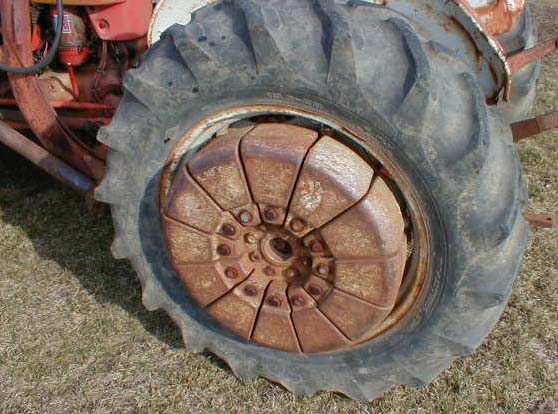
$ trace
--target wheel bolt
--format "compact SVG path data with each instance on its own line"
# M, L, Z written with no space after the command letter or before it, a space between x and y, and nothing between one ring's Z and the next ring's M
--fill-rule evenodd
M253 216L249 211L245 210L244 210L240 212L239 217L240 221L244 224L248 224L252 222L253 218Z
M264 210L264 218L268 221L275 221L278 217L278 215L274 208L269 207Z
M261 259L261 255L259 253L255 252L251 252L249 255L250 260L254 262L260 261Z
M228 267L225 271L225 276L228 278L232 279L236 279L239 275L239 273L237 269L232 267Z
M291 230L298 233L299 232L303 231L306 226L303 220L299 219L293 219L290 224Z
M310 250L314 253L321 253L324 251L324 247L322 243L318 240L313 240L310 244Z
M310 285L308 288L308 291L311 295L318 296L322 294L322 289L318 286L314 285Z
M316 267L316 272L321 275L327 275L329 272L329 266L323 262Z
M245 241L248 243L253 244L257 243L257 239L256 236L250 233L249 233L245 235Z
M268 266L267 265L264 269L264 273L268 276L275 276L276 272L272 267Z
M298 306L303 306L306 302L304 298L300 296L294 296L290 298L293 305Z
M228 256L231 254L231 250L229 246L225 244L219 244L217 248L217 253L222 256Z
M294 268L290 268L285 271L285 276L290 279L292 279L296 278L299 274L298 270Z
M243 290L244 294L251 297L256 296L258 292L256 287L252 285L246 285Z
M274 296L270 297L267 301L269 305L273 307L277 307L281 306L282 302L278 297Z
M222 226L221 231L225 236L231 236L235 235L236 231L235 227L231 224L227 223Z

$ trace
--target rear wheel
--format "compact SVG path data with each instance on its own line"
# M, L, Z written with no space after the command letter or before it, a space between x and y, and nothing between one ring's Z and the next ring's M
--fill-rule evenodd
M126 93L112 125L100 132L100 139L111 147L107 175L96 196L111 204L116 231L114 256L130 259L142 282L144 303L148 309L164 308L181 328L186 345L198 353L207 349L225 360L240 378L263 376L303 395L326 389L369 400L398 384L417 385L429 382L458 356L471 353L494 326L508 300L526 243L527 228L521 214L525 194L518 158L507 126L499 113L488 108L473 76L458 58L440 45L422 40L407 21L381 7L364 4L346 6L327 1L286 0L267 2L240 0L202 8L188 26L175 26L145 55L143 67L130 73L125 83Z

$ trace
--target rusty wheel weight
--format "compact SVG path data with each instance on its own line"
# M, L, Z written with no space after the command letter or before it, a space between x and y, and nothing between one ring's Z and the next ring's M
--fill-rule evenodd
M374 168L352 149L331 136L321 135L315 130L282 123L264 123L229 129L227 133L217 135L207 145L174 171L162 212L166 237L174 267L188 292L210 315L239 336L266 346L292 352L315 353L350 347L368 339L391 313L396 303L404 273L407 250L403 213L393 192Z

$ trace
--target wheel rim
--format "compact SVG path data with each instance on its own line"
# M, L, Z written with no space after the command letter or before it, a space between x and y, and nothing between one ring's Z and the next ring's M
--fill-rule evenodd
M378 160L366 160L339 138L337 131L305 127L267 120L263 123L241 122L224 127L198 152L174 151L163 180L161 211L165 235L172 263L185 288L201 307L222 325L243 338L265 346L291 352L316 353L344 349L365 342L392 326L407 313L423 285L425 272L406 276L409 240L405 231L406 209L400 206L397 196L381 174Z

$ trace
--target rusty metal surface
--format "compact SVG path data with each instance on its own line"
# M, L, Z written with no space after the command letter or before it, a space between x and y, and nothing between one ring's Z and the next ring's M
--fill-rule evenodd
M240 140L255 126L249 126L238 128L232 128L229 134L211 142L204 148L198 152L194 158L188 162L188 168L191 174L201 187L205 189L210 197L223 209L231 212L246 224L254 226L260 223L260 218L257 206L253 202L240 157Z
M33 131L47 151L60 158L86 175L98 180L104 175L104 163L86 150L76 137L64 126L42 93L37 75L25 75L9 74L12 90L17 100L19 108ZM26 1L2 1L2 23L4 46L4 51L8 59L8 63L14 66L30 66L33 62L31 43L30 4Z
M93 181L78 172L24 136L20 134L0 121L0 142L32 162L40 168L64 184L75 190L86 193L91 192L94 187Z
M558 111L554 111L549 113L511 124L513 137L515 142L518 142L526 138L537 135L544 132L558 128Z
M558 36L534 47L515 54L508 57L508 62L513 75L525 67L550 54L558 51Z
M299 172L307 152L318 137L318 132L298 127L286 129L280 124L262 124L251 131L242 140L241 152L247 178L254 200L260 206L263 222L279 224L284 222L287 210Z
M480 22L487 31L493 36L501 35L510 31L515 25L521 16L525 6L525 0L499 0L491 1L465 0L460 0L468 3L473 7Z
M224 326L242 337L266 346L291 352L313 353L333 350L357 344L368 333L383 322L394 307L402 280L407 249L403 215L396 198L386 184L358 154L335 138L299 126L269 122L228 128L218 133L193 156L184 157L173 175L162 206L164 228L172 261L182 282L193 298Z
M543 214L529 213L524 213L524 217L529 224L535 227L546 228L558 228L558 215Z

